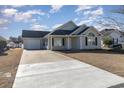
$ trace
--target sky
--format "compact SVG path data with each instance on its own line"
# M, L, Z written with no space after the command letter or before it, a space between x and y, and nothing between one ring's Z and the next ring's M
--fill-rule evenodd
M118 6L110 5L101 6L93 5L23 5L25 6L21 5L0 5L0 36L2 36L6 38L8 38L11 36L17 37L18 36L22 34L22 30L32 30L47 31L51 31L57 27L71 20L77 24L78 25L85 24L89 26L93 26L97 28L98 30L101 28L97 23L96 25L95 21L100 19L101 16L108 17L110 17L118 20L123 23L124 19L123 15L115 13L110 12L114 10L120 9L121 6L117 5Z

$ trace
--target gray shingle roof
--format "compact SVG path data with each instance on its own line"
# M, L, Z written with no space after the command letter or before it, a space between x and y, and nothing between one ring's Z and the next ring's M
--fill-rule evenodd
M86 31L86 30L90 28L91 27L87 27L85 28L80 32L76 34L79 35Z
M23 30L22 33L22 37L31 37L36 38L43 37L49 33L49 31L40 31L28 30Z
M27 30L23 30L22 35L22 37L35 37L33 38L42 37L47 37L49 35L79 35L86 31L86 30L90 28L90 27L87 26L83 24L84 25L77 26L74 22L70 21L68 21L68 22L58 27L51 32L45 31L35 31Z
M77 29L79 27L77 27L72 30L60 30L62 29L58 30L57 30L50 34L53 35L69 35Z
M51 31L50 35L68 35L75 31L78 27L76 24L71 21L70 21L66 23L57 28L52 32Z
M83 24L84 25L79 26L71 35L79 35L83 33L85 31L91 27L89 27L87 26Z

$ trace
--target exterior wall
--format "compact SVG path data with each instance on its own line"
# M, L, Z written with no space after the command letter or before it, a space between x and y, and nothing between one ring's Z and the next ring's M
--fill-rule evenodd
M82 38L81 42L82 40L82 49L101 49L101 37L96 30L97 29L92 28L83 33L81 40ZM86 38L91 31L95 36L96 38L97 36L97 45L90 45L88 41L88 44L86 46L85 41L85 36Z
M48 38L47 42L48 40L47 45L47 49L50 50L51 48L51 37L46 37Z
M110 34L110 37L114 38L114 42L116 43L118 38L118 43L120 44L124 43L124 41L123 36L122 38L120 33L116 33L114 32Z
M48 39L46 38L42 38L41 46L42 44L41 48L42 46L42 49L47 49L48 41Z
M100 36L96 36L97 38L97 45L90 45L89 42L86 46L85 41L85 37L87 36L82 36L82 41L81 39L82 43L82 49L101 49L101 37Z
M72 48L70 49L80 49L80 37L71 37L71 46Z

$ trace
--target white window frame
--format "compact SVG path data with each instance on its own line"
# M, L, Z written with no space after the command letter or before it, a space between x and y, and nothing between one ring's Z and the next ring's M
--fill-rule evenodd
M62 42L62 38L54 38L54 46L59 46L59 47L63 46Z
M95 42L96 44L95 38L95 34L91 32L90 33L89 32L87 37L88 39L88 43L91 45L96 45Z

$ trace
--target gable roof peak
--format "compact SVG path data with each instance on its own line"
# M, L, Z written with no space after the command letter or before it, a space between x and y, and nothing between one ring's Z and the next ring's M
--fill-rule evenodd
M61 30L69 30L77 27L77 26L73 21L69 21L65 23L53 30L58 30L58 29L61 29ZM70 27L68 28L68 27ZM69 29L69 28L71 28Z
M81 26L88 26L85 24L80 24L82 25L78 25Z
M73 25L77 25L71 20L67 22L64 24L70 23L75 24Z

